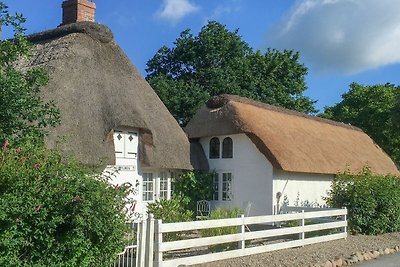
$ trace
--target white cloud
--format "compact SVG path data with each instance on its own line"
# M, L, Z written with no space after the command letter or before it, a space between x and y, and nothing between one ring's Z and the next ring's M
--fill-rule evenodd
M302 56L310 63L313 69L322 71L333 70L346 73L355 73L390 64L400 63L400 1L395 0L298 0L286 17L268 33L268 45L272 47L298 50Z
M157 17L167 20L173 23L175 23L182 19L184 17L191 13L195 12L199 10L199 7L194 4L193 4L188 0L163 0L163 4L161 8L156 14Z
M230 15L239 11L240 11L241 7L241 0L230 0L223 3L221 3L217 5L213 11L212 15L211 15L210 19L217 19L225 15Z

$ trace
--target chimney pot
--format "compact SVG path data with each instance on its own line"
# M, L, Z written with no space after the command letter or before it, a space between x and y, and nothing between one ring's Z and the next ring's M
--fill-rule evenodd
M62 25L79 22L84 21L89 21L94 22L95 20L95 16L96 4L87 0L66 0L62 2L63 16L63 20L61 25Z

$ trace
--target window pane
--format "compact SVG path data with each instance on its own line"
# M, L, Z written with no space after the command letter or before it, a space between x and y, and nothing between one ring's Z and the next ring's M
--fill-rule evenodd
M233 142L231 138L229 137L228 137L224 139L222 145L222 158L232 158L233 156Z
M168 179L167 174L166 172L162 172L161 174L160 172L160 199L167 199L168 195Z
M218 201L219 199L219 174L217 173L214 174L213 183L213 191L214 189L213 196L213 200L214 200Z
M222 200L224 201L228 201L232 200L233 195L232 192L232 173L223 173L222 182Z
M220 142L218 138L216 137L215 137L210 140L209 149L209 157L210 159L219 158L220 156Z
M153 200L154 192L154 186L153 173L143 173L143 201L151 201Z
M175 172L171 172L171 197L173 197L173 193L175 190L175 181L178 176L179 175Z

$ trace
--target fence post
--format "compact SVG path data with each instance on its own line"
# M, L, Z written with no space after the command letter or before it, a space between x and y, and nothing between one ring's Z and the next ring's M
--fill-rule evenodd
M146 246L145 248L146 243L147 221L145 220L143 220L139 222L138 227L138 232L137 251L137 259L136 261L137 265L135 266L140 267L145 267L145 260Z
M162 224L162 220L160 218L159 220L155 220L155 233L154 252L155 254L154 267L162 267L163 256L163 252L160 251L160 247L163 241L161 229Z
M149 214L147 221L147 225L146 244L146 255L145 266L148 267L153 267L154 251L154 216L153 214Z
M305 223L304 214L304 210L302 210L301 222L302 230L301 235L300 233L300 237L303 241L305 238L305 228L304 230ZM304 244L301 246L304 247Z
M348 210L347 212L347 207L344 207L345 211L346 211L345 215L342 216L342 218L346 223L347 221L347 216ZM343 229L344 233L346 233L345 241L346 239L347 241L347 226L344 226Z
M241 225L239 225L238 229L241 234L241 241L238 242L238 245L239 249L245 249L245 221L244 223L245 217L243 213L241 216L242 221L241 219Z

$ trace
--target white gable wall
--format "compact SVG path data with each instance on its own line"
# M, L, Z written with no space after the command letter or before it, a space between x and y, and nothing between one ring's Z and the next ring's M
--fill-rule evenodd
M285 198L289 206L323 206L327 203L323 200L330 188L334 175L328 174L317 174L309 173L289 172L275 169L274 172L273 191L275 206L277 203L277 193L281 192L279 207L281 207Z
M245 208L248 201L252 203L250 211L250 215L255 215L272 214L273 210L273 192L272 188L273 184L272 180L273 174L273 170L272 166L266 158L259 151L249 138L244 134L237 134L233 135L217 136L220 140L221 145L224 137L230 137L233 141L233 158L229 158L209 159L209 144L210 140L213 136L201 138L200 142L203 148L209 163L210 171L214 170L219 173L228 172L233 173L232 190L233 196L231 201L217 201L213 201L213 205L228 207L234 207ZM223 153L221 148L220 154ZM222 174L219 178L222 179Z

